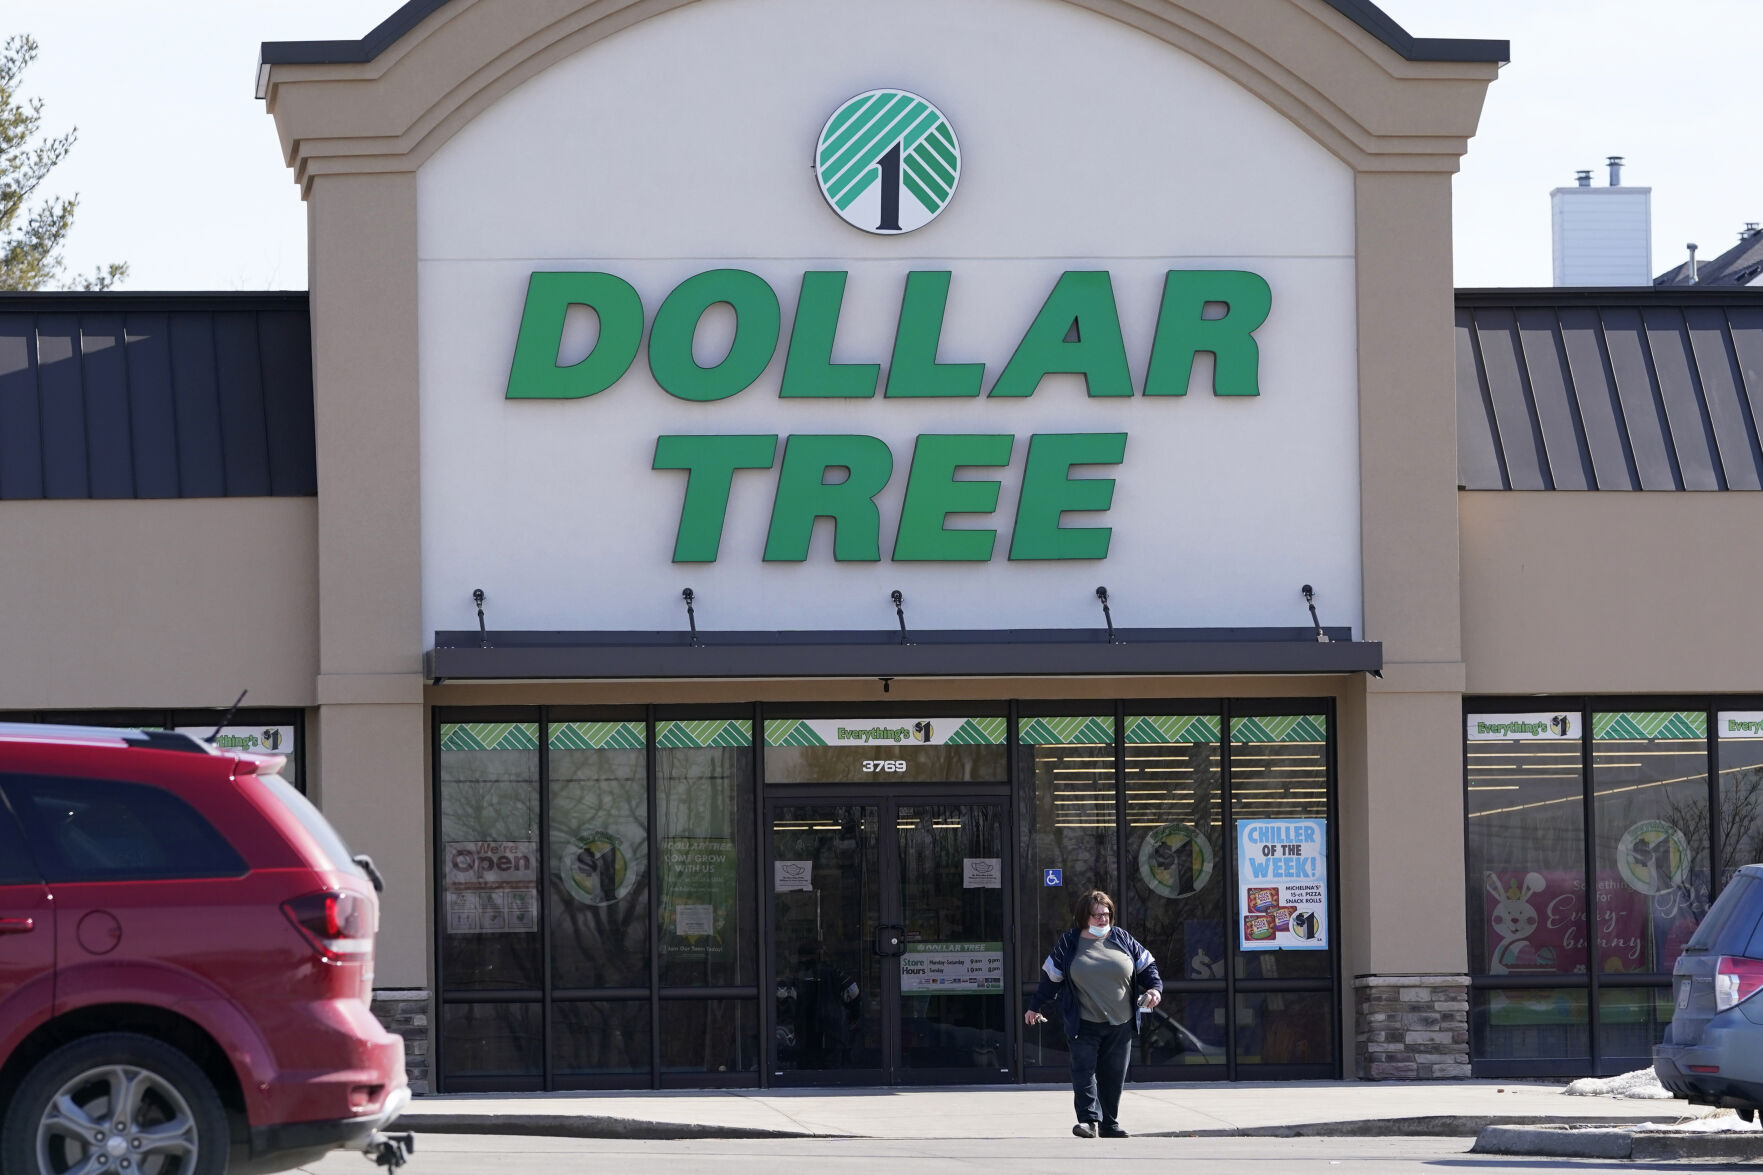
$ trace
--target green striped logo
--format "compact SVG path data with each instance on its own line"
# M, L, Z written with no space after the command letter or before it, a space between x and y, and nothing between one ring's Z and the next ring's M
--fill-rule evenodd
M865 232L890 235L912 231L933 220L952 199L960 174L959 144L947 119L935 106L919 96L897 89L878 89L851 98L834 111L821 132L816 153L816 171L821 188L831 207L847 222Z
M1705 711L1688 712L1599 712L1593 714L1593 735L1596 740L1704 740L1707 735L1707 717Z
M1327 720L1325 715L1296 715L1292 716L1265 716L1232 720L1232 743L1322 743L1326 741Z

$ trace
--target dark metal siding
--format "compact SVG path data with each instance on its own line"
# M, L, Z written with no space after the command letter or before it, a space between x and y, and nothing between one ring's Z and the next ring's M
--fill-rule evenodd
M306 294L143 295L83 294L0 294L0 499L100 499L315 495L316 481L309 321Z
M1460 485L1468 489L1531 490L1763 490L1763 457L1756 418L1763 407L1763 291L1644 288L1634 289L1459 290L1456 315Z

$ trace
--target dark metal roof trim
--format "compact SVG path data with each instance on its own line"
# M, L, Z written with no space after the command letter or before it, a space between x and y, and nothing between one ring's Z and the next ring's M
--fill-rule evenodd
M1458 288L1455 293L1458 308L1539 306L1554 307L1758 305L1763 307L1763 287L1731 287L1621 286L1617 287L1513 287Z
M317 491L308 299L306 293L125 293L77 291L0 293L0 500L313 496Z
M410 0L360 40L288 41L262 42L260 65L369 63L449 0ZM1510 59L1510 42L1505 40L1414 38L1370 0L1324 0L1408 61L1419 61L1507 63Z
M1320 642L1311 628L1201 628L1197 629L1120 629L1113 644L1102 631L1053 629L924 631L911 633L911 644L902 644L898 633L879 631L758 631L699 633L696 646L689 632L646 632L440 631L426 657L425 674L430 680L935 677L1280 674L1339 674L1382 670L1382 643L1352 640L1348 628L1325 628L1330 641Z
M1763 447L1758 434L1763 415L1763 289L1642 287L1457 291L1456 324L1459 487L1466 490L1707 491L1763 489Z

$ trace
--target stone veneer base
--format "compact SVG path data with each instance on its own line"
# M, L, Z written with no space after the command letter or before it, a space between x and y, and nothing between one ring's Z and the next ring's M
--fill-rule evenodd
M430 1091L429 1054L430 1024L430 992L423 989L375 989L370 1009L388 1031L400 1036L404 1042L406 1071L411 1091L418 1096Z
M1472 1076L1469 1052L1469 978L1465 975L1366 975L1353 978L1356 1008L1355 1075L1362 1080L1398 1080L1459 1079Z

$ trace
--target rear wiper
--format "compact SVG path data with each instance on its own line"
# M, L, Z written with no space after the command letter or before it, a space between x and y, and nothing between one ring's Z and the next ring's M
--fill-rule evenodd
M353 863L360 867L369 878L376 892L384 892L384 881L371 858L365 854L357 854L352 857Z

